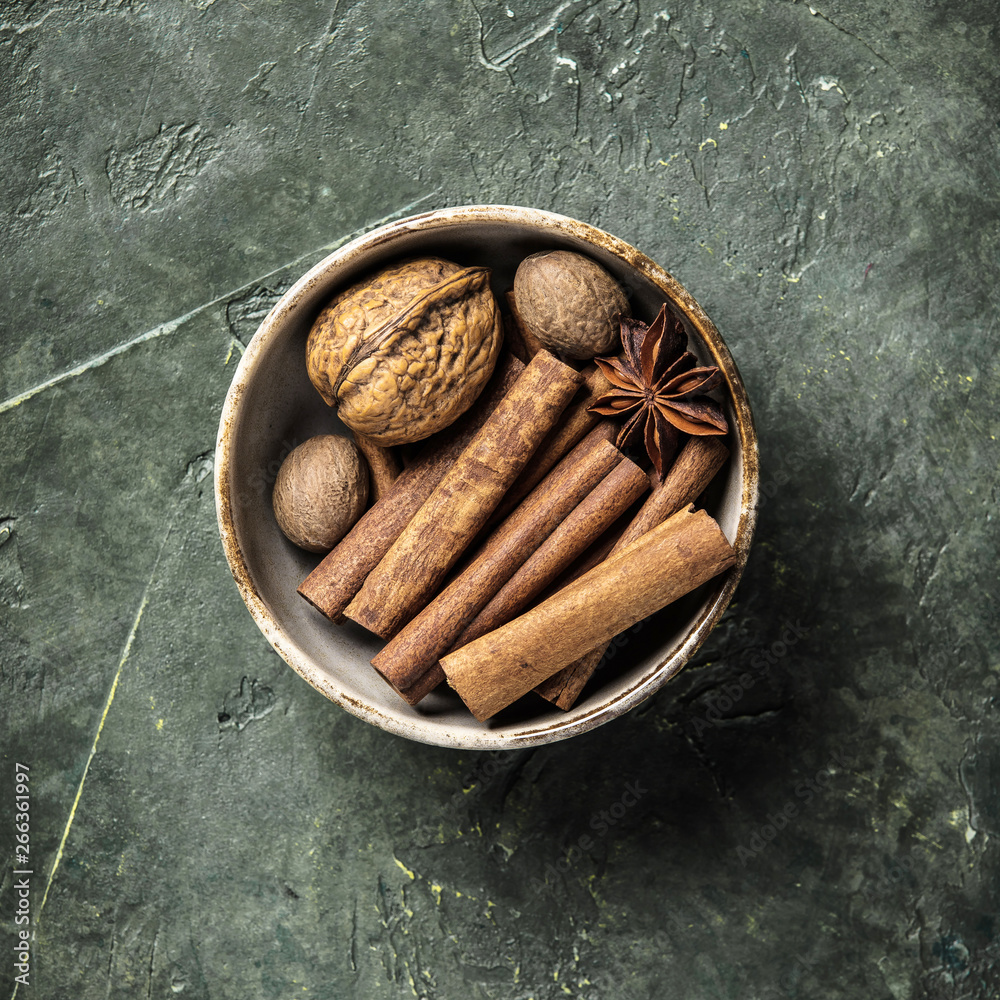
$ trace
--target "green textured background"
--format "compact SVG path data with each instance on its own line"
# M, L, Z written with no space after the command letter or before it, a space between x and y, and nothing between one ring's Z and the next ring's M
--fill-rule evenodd
M0 983L14 995L13 763L31 766L31 985L21 998L454 998L624 1000L829 998L996 998L1000 993L997 503L1000 380L997 284L1000 249L1000 5L994 0L619 2L291 2L251 0L5 2L0 7L0 187L4 305L0 359L0 594L2 707ZM626 717L563 744L493 756L412 744L364 724L322 699L272 652L240 600L217 539L211 472L219 411L243 347L281 291L334 246L386 219L440 206L494 202L547 208L593 223L638 246L691 289L726 337L751 393L761 439L763 495L757 541L734 604L698 656L675 681ZM640 800L611 825L600 818L632 785Z

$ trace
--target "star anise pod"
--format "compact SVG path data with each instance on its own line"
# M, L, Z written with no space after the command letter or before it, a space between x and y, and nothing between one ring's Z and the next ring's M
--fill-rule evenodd
M592 412L611 417L629 416L617 439L617 447L624 448L642 439L661 481L679 446L682 432L691 435L719 435L727 432L728 426L719 404L704 394L723 383L718 367L699 367L696 357L687 350L687 335L680 321L670 313L665 303L650 326L634 319L621 319L622 357L595 358L596 363L612 385L612 390L595 401L589 408Z

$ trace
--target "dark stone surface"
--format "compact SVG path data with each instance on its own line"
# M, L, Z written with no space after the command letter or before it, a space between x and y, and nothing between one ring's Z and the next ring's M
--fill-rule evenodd
M645 3L345 2L7 2L0 9L0 157L5 305L0 370L0 588L3 767L2 980L12 995L17 885L13 847L15 762L31 766L31 984L24 998L517 998L994 998L1000 994L997 504L1000 410L996 287L1000 246L1000 4L986 0ZM432 207L487 202L533 205L584 219L630 241L673 272L700 300L728 340L751 392L761 437L764 492L756 548L727 618L679 678L628 716L566 743L494 757L413 744L371 728L327 702L284 665L257 630L228 574L216 528L210 475L219 411L243 346L280 292L333 246L385 219ZM622 817L601 817L632 790Z

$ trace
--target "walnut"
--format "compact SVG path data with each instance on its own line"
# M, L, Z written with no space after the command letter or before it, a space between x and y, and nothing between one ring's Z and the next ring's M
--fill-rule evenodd
M321 435L309 439L292 450L281 465L273 489L272 506L280 528L293 543L311 552L324 553L330 551L359 518L367 506L369 491L368 469L356 446L347 438L336 435Z
M503 340L500 314L489 285L490 269L478 267L465 268L435 256L408 260L389 267L341 292L325 307L311 329L306 348L307 370L314 386L347 426L382 447L419 441L451 423L471 405L491 375Z
M570 251L558 250L537 253L524 259L515 273L514 296L518 312L531 333L548 349L573 359L586 359L618 351L618 318L630 316L629 303L622 288L606 270L590 258Z

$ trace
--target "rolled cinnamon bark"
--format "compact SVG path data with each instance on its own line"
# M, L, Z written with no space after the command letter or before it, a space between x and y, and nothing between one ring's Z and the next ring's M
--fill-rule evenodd
M447 679L479 721L489 718L575 659L686 594L735 563L737 555L717 524L708 514L687 507L545 601L500 628L444 656L440 662Z
M612 554L620 550L682 508L695 501L714 478L729 456L729 449L719 436L691 436L669 470L662 484L654 490L623 534Z
M401 464L393 450L376 444L364 435L352 432L354 441L367 463L370 476L371 494L374 503L379 501L388 491L402 470Z
M492 524L498 523L512 511L571 449L597 426L605 427L608 440L613 440L617 433L616 425L589 411L590 407L597 398L609 390L610 383L595 365L591 364L582 370L583 383L579 391L556 424L540 444L532 461L511 487L491 519Z
M650 487L649 477L638 465L624 458L565 518L483 608L454 641L454 647L460 647L499 627L514 618Z
M654 487L653 492L625 530L611 551L612 557L645 533L697 499L721 468L729 456L729 450L718 436L697 436L689 439L668 472L663 482ZM607 643L603 643L546 680L536 688L536 693L566 711L574 704L581 691L596 669L607 649Z
M345 615L384 638L390 637L430 601L446 574L485 523L579 387L582 376L544 350L538 353L433 491L372 572L345 611Z
M398 692L411 688L452 647L463 628L558 526L623 459L617 448L601 436L591 435L579 444L489 537L467 566L396 635L370 662Z
M411 705L416 705L425 697L445 680L445 675L438 660L412 687L397 692Z
M509 311L509 323L506 327L507 341L513 353L521 360L528 364L531 359L543 346L536 336L530 331L524 322L517 307L513 290L509 289L505 293L504 298Z
M599 666L610 645L610 640L601 644L541 683L535 689L535 693L546 699L557 707L567 711L573 706L585 686Z
M497 406L514 385L525 366L509 354L505 354L484 391L470 409L458 421L429 440L412 463L400 474L386 494L367 511L351 530L319 564L298 588L298 593L331 620L342 621L344 610L361 588L364 582Z

